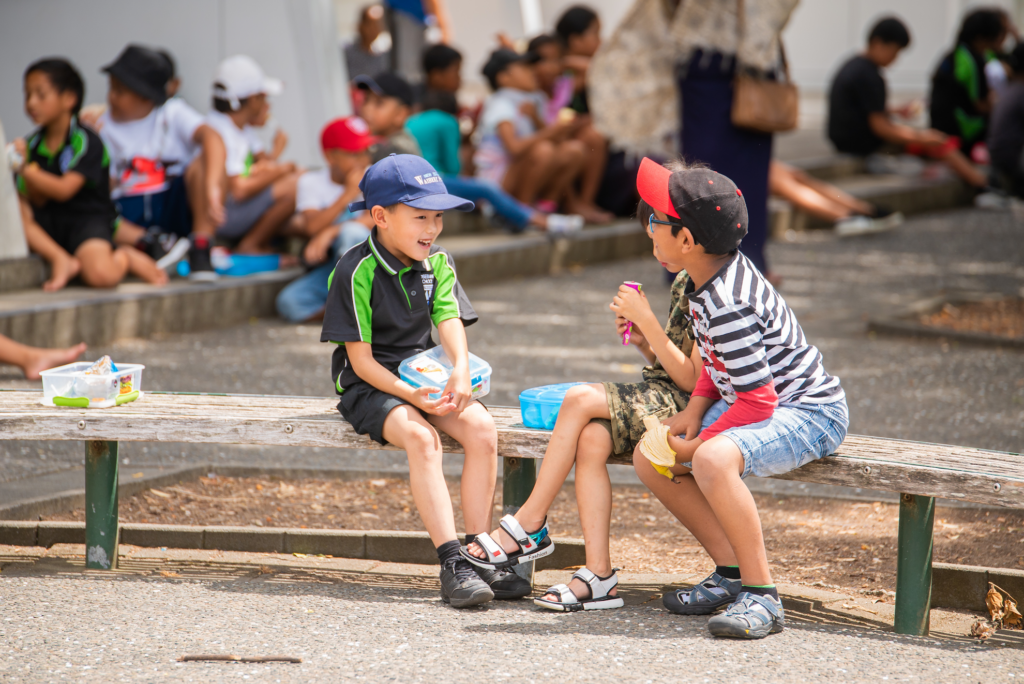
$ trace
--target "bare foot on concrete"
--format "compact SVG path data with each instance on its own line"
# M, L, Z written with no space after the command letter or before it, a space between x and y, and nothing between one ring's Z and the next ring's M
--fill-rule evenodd
M55 259L50 263L51 271L50 278L43 283L42 289L47 292L55 292L66 287L69 281L75 278L81 270L81 265L77 258L67 255Z
M128 257L129 263L129 273L139 278L148 283L159 287L166 285L169 281L169 277L165 270L159 268L156 263L152 258L136 249L131 247L124 246L119 248L119 251L124 251Z
M60 349L26 348L24 362L20 364L27 380L39 380L41 371L70 363L79 358L85 351L87 346L84 342L72 347Z

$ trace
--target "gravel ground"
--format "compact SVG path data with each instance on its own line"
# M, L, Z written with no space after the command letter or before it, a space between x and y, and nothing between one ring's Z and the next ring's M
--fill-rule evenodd
M706 618L668 615L655 601L632 601L624 609L566 616L539 610L527 603L496 603L461 612L440 603L435 577L356 576L325 572L229 572L207 563L212 579L145 577L6 571L0 578L4 617L0 624L0 680L5 682L108 681L173 682L337 682L341 681L454 682L502 681L691 682L860 682L864 681L1013 682L1024 673L1024 650L948 640L909 638L837 623L815 624L794 615L785 631L760 642L715 641L706 631ZM182 654L295 655L303 664L177 663Z
M281 480L267 477L242 478L216 477L146 491L120 501L120 521L136 523L299 527L326 529L423 530L406 480L382 478L368 481ZM807 586L822 583L893 602L889 592L895 591L898 505L879 502L871 503L755 494L775 581ZM700 545L644 487L621 486L614 489L611 531L612 563L632 573L662 573L706 575L714 566ZM1024 567L1024 511L995 512L968 508L941 508L936 518L934 561L1017 569ZM557 497L547 519L555 536L582 537L574 489L567 485ZM458 529L463 530L458 482L448 481ZM84 508L44 519L85 521ZM495 522L500 514L500 503L494 506Z

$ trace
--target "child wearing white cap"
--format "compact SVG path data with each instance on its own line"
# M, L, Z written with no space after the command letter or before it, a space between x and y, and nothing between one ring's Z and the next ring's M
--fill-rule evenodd
M258 253L266 251L268 241L295 211L297 173L295 164L278 162L267 155L252 129L265 121L269 103L266 96L279 94L283 87L280 80L266 76L258 64L248 56L237 55L226 59L218 66L213 87L213 108L207 115L207 123L219 133L225 144L227 187L225 206L226 221L217 229L217 237L238 241L236 251L242 253Z

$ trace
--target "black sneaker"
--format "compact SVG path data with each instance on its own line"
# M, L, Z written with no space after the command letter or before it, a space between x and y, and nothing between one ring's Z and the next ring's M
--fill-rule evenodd
M151 231L147 241L147 254L156 261L158 268L166 270L174 266L188 254L191 244L189 240L173 234Z
M493 590L495 600L511 600L523 598L532 593L532 587L529 581L510 570L499 570L477 566L473 566L474 571Z
M189 264L190 268L189 279L193 281L208 282L216 280L218 276L212 265L211 256L211 248L207 239L196 239L189 249Z
M441 599L455 608L468 607L488 602L496 596L484 580L474 571L474 567L467 561L460 558L453 558L443 565L440 572L441 590Z

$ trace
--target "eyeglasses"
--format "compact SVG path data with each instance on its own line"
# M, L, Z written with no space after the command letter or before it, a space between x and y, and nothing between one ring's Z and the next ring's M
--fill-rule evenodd
M654 214L652 213L649 218L648 225L648 231L649 235L654 236L654 224L657 224L682 228L683 226L681 223L668 221L663 221L656 219Z

